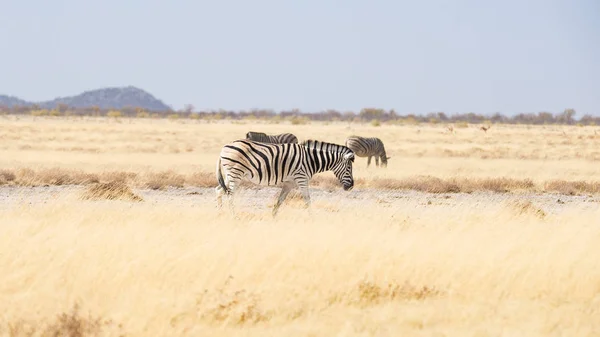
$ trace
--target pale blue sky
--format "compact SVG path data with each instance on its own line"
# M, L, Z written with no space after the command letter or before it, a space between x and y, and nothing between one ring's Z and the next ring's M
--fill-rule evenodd
M600 0L467 1L431 0L414 1L252 0L189 1L115 0L92 1L74 0L5 0L0 3L0 93L14 95L27 100L43 100L107 86L139 86L178 110L189 102L198 109L234 109L270 108L277 110L298 108L304 111L332 109L357 111L364 107L394 108L399 113L464 112L513 114L517 112L560 111L566 108L575 108L578 116L588 113L600 115Z

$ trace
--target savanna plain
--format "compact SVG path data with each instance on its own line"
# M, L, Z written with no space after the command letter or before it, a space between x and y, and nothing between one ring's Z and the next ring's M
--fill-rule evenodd
M413 124L385 124L326 122L293 124L288 121L0 116L0 336L600 336L600 126L494 125L485 132L479 125ZM341 144L352 134L381 137L391 158L387 167L367 166L365 157L354 162L355 189L346 193L329 172L316 175L311 184L312 211L308 212L298 194L291 194L274 219L270 211L279 189L244 185L235 199L237 218L216 208L214 171L221 146L244 136L249 130L274 134L292 131L301 141L310 138Z

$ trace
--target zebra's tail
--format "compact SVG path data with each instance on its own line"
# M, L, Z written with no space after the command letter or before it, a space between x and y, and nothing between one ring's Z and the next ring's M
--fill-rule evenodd
M231 190L229 190L225 183L224 178L222 172L221 159L220 156L217 164L216 173L218 182L221 187L225 192L227 195L231 194Z

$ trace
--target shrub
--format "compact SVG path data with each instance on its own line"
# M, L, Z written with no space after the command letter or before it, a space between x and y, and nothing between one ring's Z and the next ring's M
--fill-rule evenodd
M107 113L108 118L109 117L114 118L118 118L122 116L121 112L117 110L112 110Z
M86 200L124 200L135 201L139 202L144 200L142 198L132 192L130 188L123 181L117 180L112 182L102 183L96 183L88 187L81 196L81 199Z
M44 116L48 115L48 111L44 109L40 109L42 110L31 110L30 114L33 116Z
M310 122L309 118L305 117L295 116L291 118L290 121L292 125L302 125L309 124Z

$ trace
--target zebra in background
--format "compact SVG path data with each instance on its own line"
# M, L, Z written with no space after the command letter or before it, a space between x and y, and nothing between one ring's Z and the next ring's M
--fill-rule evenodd
M307 140L300 144L272 144L243 140L237 140L223 146L216 167L216 176L219 184L216 188L217 202L218 209L222 207L222 196L227 194L230 210L234 215L233 198L237 186L243 180L248 180L255 184L265 186L281 186L282 189L272 211L273 217L277 214L279 207L293 188L298 188L303 196L307 208L310 207L309 182L313 175L321 172L332 171L343 186L344 190L349 191L355 186L351 168L355 158L354 152L345 146L313 140Z
M349 148L354 152L356 156L361 157L368 157L367 167L369 167L372 157L375 157L376 166L379 167L379 159L381 159L381 163L382 167L387 167L388 160L392 157L387 157L384 145L382 141L378 138L374 137L366 138L368 137L353 136L346 138L345 146Z
M251 131L246 134L246 140L251 140L259 142L268 143L282 144L287 143L298 143L298 140L296 136L290 133L284 133L276 135L268 135L264 133L260 132L255 132Z

